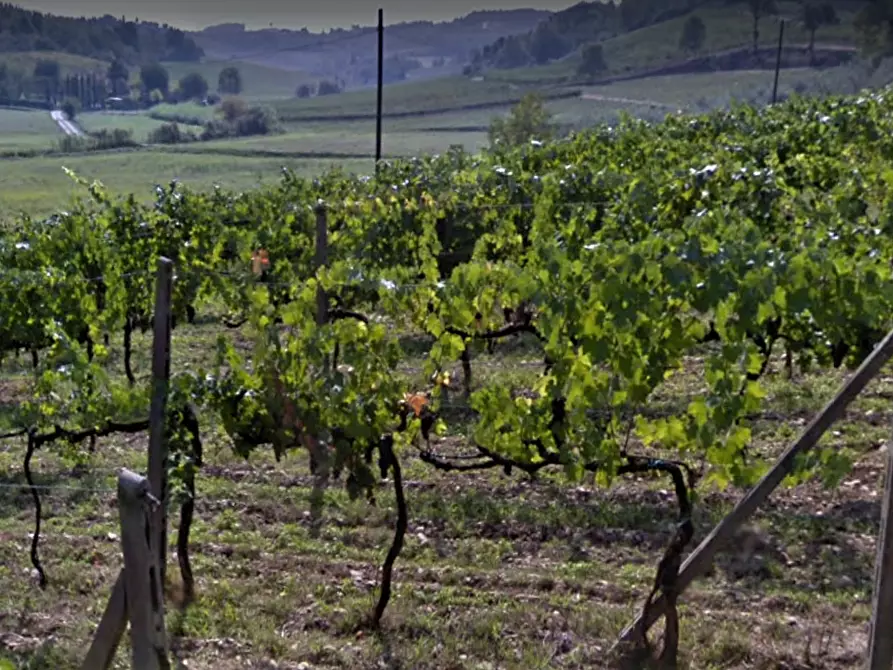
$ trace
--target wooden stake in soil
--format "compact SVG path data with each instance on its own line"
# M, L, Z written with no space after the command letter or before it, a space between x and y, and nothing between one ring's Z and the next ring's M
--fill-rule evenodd
M148 477L152 493L161 503L151 516L151 532L156 535L159 558L160 575L163 585L166 572L167 538L167 469L168 451L164 435L166 407L170 375L171 315L173 264L171 260L161 256L158 265L155 300L153 352L152 366L153 386L150 413L148 467Z
M156 548L153 541L156 536L150 532L150 486L147 479L130 471L122 470L118 480L118 501L122 532L121 537L124 565L113 588L111 596L81 670L107 670L112 666L117 648L129 621L132 652L132 667L136 670L170 670L164 618L163 599Z
M887 447L887 463L885 488L880 527L877 545L875 582L868 656L868 670L889 670L893 665L893 514L890 509L893 505L893 443Z
M834 397L809 424L800 436L782 455L773 467L717 526L710 533L684 563L678 576L676 595L681 594L692 581L704 573L711 564L715 553L759 507L791 471L797 456L813 448L830 426L842 416L848 406L893 356L893 331L891 331L865 360ZM641 615L623 630L612 651L617 651L619 646L633 642L639 633L647 631L666 610L666 601L662 596L655 600L649 611L647 620L643 620Z

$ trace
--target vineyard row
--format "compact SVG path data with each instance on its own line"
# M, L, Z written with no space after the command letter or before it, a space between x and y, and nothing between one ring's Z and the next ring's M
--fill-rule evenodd
M90 199L44 221L22 220L0 237L0 342L36 353L32 385L14 420L30 436L26 464L41 445L145 428L149 391L136 384L130 354L134 332L153 325L154 283L146 279L160 256L174 261L172 312L175 328L206 310L226 325L210 368L173 375L169 404L170 473L194 493L194 471L202 463L198 418L222 424L240 456L270 445L278 456L307 449L319 486L342 473L351 494L372 496L377 483L371 467L377 451L380 476L392 471L401 502L400 456L414 446L431 467L458 472L494 468L533 475L547 468L559 468L573 481L589 470L606 483L618 475L660 471L674 478L681 521L666 558L679 557L691 538L692 461L699 461L705 484L751 483L766 466L748 455L750 419L766 401L761 380L774 353L784 348L791 364L852 365L863 360L891 326L893 234L889 161L893 158L893 103L885 92L857 97L787 103L761 110L743 108L699 117L672 117L657 125L628 121L557 142L472 156L460 152L386 165L374 179L332 173L307 181L286 172L278 185L247 193L195 193L176 184L158 188L152 204L111 197L100 184L85 184ZM543 365L530 384L471 383L474 354L510 337L524 337ZM450 429L440 401L452 382L445 370L460 361L473 420L468 441L473 457L447 458L432 448L432 436ZM660 417L647 410L652 398L693 354L701 360L702 390L680 410ZM401 331L428 338L423 364L430 386L409 389L394 371L411 356L399 344ZM844 453L819 451L801 464L802 471L843 476L849 465ZM121 334L125 380L104 365ZM389 562L396 560L406 519L403 508ZM250 356L239 348L231 332L251 342Z

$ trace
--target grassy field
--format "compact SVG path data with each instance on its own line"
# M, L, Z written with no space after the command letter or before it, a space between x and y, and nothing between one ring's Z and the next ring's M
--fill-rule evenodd
M620 75L669 65L687 57L677 43L687 17L681 17L618 36L603 42L604 58L607 68L603 76ZM725 7L710 7L693 12L702 18L706 27L706 38L701 53L706 54L752 45L752 17L742 4ZM548 81L558 83L563 80L574 79L581 60L578 52L562 60L538 67L488 71L485 76L491 80L520 84ZM846 45L854 43L854 30L852 26L852 14L840 11L841 25L824 27L816 33L816 44ZM764 47L776 47L778 38L778 20L774 16L761 20L759 44ZM808 44L809 36L797 20L788 20L785 29L785 44ZM797 17L799 4L787 2L780 4L780 16Z
M355 128L349 132L329 126L326 130L309 129L302 132L291 132L287 134L197 143L172 147L170 152L227 153L278 152L284 154L301 154L374 156L375 144L375 127ZM383 130L383 155L388 156L398 156L409 157L419 155L444 152L453 144L460 144L470 151L476 151L486 146L488 141L486 132L440 131L435 133L417 132L401 132L393 126Z
M454 109L466 105L497 104L519 99L525 91L514 84L477 81L463 77L451 77L412 83L402 83L390 85L385 89L383 100L384 114L429 112ZM364 115L374 117L376 109L376 89L365 89L358 91L351 91L338 95L278 102L275 106L281 118L286 121L299 121L307 118Z
M95 153L90 155L52 156L4 160L0 165L0 220L12 218L22 212L37 216L50 214L68 205L72 196L83 194L82 190L61 170L64 165L87 179L98 179L115 192L122 194L133 193L142 199L152 199L154 185L177 179L191 187L208 189L215 184L234 189L249 189L266 180L277 180L282 167L287 166L304 175L318 174L333 164L332 160L313 159L271 158L244 156L235 160L232 155L194 154L149 150ZM371 172L373 168L372 158L365 161L338 161L339 165L347 170Z
M131 131L135 140L145 142L152 131L164 124L164 121L154 119L144 114L129 114L98 112L84 112L77 117L78 124L87 132L98 131L104 129L108 130L121 129ZM185 126L185 128L196 131L200 131L200 127Z
M0 151L6 152L18 150L32 150L36 148L48 147L55 141L62 137L62 133L47 111L41 111L10 109L0 109Z
M61 169L63 164L102 181L118 191L150 195L153 185L177 177L199 188L216 183L235 188L249 188L261 178L276 179L282 165L290 165L305 174L314 174L337 162L349 170L370 171L375 141L374 120L315 120L316 115L358 113L364 104L374 104L373 93L346 93L330 98L284 104L288 117L285 134L162 147L144 151L14 159L0 171L0 219L25 211L32 214L47 214L67 204L72 185ZM584 89L584 97L550 100L547 104L557 123L581 129L602 122L615 123L622 112L655 121L676 110L697 111L729 103L733 98L763 104L771 98L772 75L766 72L721 72L656 77ZM507 114L512 106L495 102L519 94L518 89L502 84L468 81L448 99L452 79L439 82L388 87L385 98L389 109L424 111L429 113L384 121L383 149L385 156L409 156L443 151L458 143L473 151L487 145L486 129L494 116ZM0 113L0 150L34 151L51 148L62 135L46 113L3 109ZM795 70L782 72L779 89L782 94L825 86L832 91L844 87L852 73L848 66L825 71ZM135 139L144 142L149 132L163 122L142 114L81 113L79 121L86 130L125 128L133 131ZM154 113L213 118L214 108L195 105L165 105L154 108ZM444 106L477 102L488 99L495 104L484 109L438 112ZM877 75L891 74L882 68Z
M403 458L410 523L405 547L396 566L394 595L381 633L371 634L359 625L374 603L379 568L393 533L394 503L388 484L381 487L376 508L349 498L337 485L326 494L325 525L317 538L310 532L310 478L303 458L290 457L278 464L265 452L246 462L234 457L218 426L203 423L206 465L200 473L191 551L199 598L186 612L177 611L177 560L171 556L168 620L174 654L187 668L225 670L252 668L404 668L413 670L602 668L612 640L638 610L653 581L655 567L675 524L675 502L668 481L624 478L605 491L588 479L572 487L548 476L533 480L499 474L451 475L436 474L407 451ZM858 453L856 468L833 494L812 483L779 491L716 559L714 570L681 597L681 667L693 670L807 668L840 669L857 667L865 648L884 445L889 436L893 368L887 367L822 443ZM27 557L34 502L22 485L23 442L0 442L0 631L0 653L33 670L78 668L122 562L113 472L122 465L144 473L147 438L100 439L94 457L79 471L54 448L38 454L34 465L40 485L68 487L43 493L44 522L40 551L50 582L45 592L38 589ZM778 454L835 391L844 374L824 369L786 381L777 360L769 385L769 408L755 424L752 454L769 459ZM523 363L532 353L523 344L508 345L474 362L477 382L516 384L537 372ZM220 327L209 324L175 330L172 353L174 370L197 369L211 352ZM652 403L682 412L702 381L701 357L692 357L681 374ZM696 505L696 544L744 492L704 490ZM8 361L2 369L0 400L7 408L18 401L25 368ZM150 342L139 336L136 372L148 384ZM409 385L424 383L412 357L396 372ZM436 449L461 447L461 429L435 443ZM127 668L128 643L125 636L115 668ZM423 353L428 343L408 336L405 345Z
M207 61L198 63L164 63L173 83L192 71L201 74L208 82L212 91L216 91L219 74L224 68L232 66L238 68L242 77L243 89L242 96L252 99L273 99L294 97L296 90L301 84L313 83L317 80L304 72L287 70L241 61Z

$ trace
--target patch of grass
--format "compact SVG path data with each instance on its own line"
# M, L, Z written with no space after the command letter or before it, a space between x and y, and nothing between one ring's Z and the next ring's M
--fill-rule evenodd
M149 200L153 197L152 187L176 179L195 188L209 188L215 184L236 189L252 188L264 180L277 180L282 167L287 166L302 174L317 174L332 165L333 160L309 159L240 157L236 160L226 155L180 153L153 149L148 150L112 152L93 155L53 156L3 160L0 172L0 220L11 218L23 211L36 216L48 215L68 205L72 196L83 195L83 191L62 171L63 166L70 168L83 177L102 181L115 193L136 193L138 198ZM372 159L365 161L338 161L344 169L372 172Z
M41 110L28 111L15 109L0 109L0 151L31 150L42 148L49 149L54 141L62 137L62 133L47 111Z
M440 79L392 84L385 87L383 99L383 110L385 114L430 113L446 110L454 110L471 105L499 105L520 99L525 92L514 84L478 81L464 77L451 77ZM374 88L327 96L276 102L275 106L281 119L286 122L295 122L309 118L331 117L334 121L343 116L366 116L374 118L376 109L376 92Z
M262 152L304 155L338 155L374 158L375 140L375 127L364 129L358 128L349 133L328 128L327 131L311 130L276 135L203 142L171 147L170 152L209 153L243 155ZM414 156L423 154L444 152L453 144L460 144L470 151L478 151L488 143L486 132L445 131L431 133L388 131L383 138L383 155L388 156Z
M150 109L143 112L144 115L171 120L175 118L187 118L185 117L200 119L204 122L210 121L218 118L217 107L213 106L202 105L197 103L191 103L169 104L165 103L154 106Z
M571 487L551 473L535 480L489 472L460 476L436 473L408 452L403 455L410 523L405 549L396 566L394 596L380 634L371 634L360 625L373 603L380 565L392 532L394 502L389 485L382 486L376 507L350 499L337 484L326 491L325 522L318 538L310 531L310 475L303 456L291 456L278 463L264 450L244 461L235 457L217 425L202 421L207 466L200 472L191 550L199 600L184 613L168 602L168 624L175 656L190 667L230 670L274 662L280 667L362 668L384 666L432 670L446 668L605 668L611 641L640 607L674 523L674 499L667 481L645 477L618 480L610 490L598 489L589 479ZM830 493L812 483L778 491L718 556L713 570L694 584L680 599L682 668L855 667L864 651L884 455L870 449L891 420L885 399L893 392L893 366L887 366L824 440L827 445L859 446L859 461L842 486ZM44 592L29 578L28 547L33 520L30 494L16 487L0 489L0 620L17 632L15 658L22 663L41 654L60 670L78 667L121 563L113 485L117 466L146 471L146 436L101 439L84 475L75 473L54 448L37 455L38 481L89 490L54 490L43 495L46 515L40 550L51 584ZM786 380L779 359L770 368L768 411L754 426L754 450L766 459L775 458L788 438L781 429L798 430L835 391L846 372L818 370ZM524 367L532 345L522 341L473 358L476 383L518 384L534 378L538 370ZM179 369L205 366L221 326L206 322L175 330L172 365ZM696 356L653 398L653 408L683 410L700 384L702 359ZM696 506L696 543L744 492L703 490ZM0 442L0 483L21 484L22 442ZM427 346L420 338L407 338L413 347L396 374L412 384ZM151 341L147 335L137 335L135 367L141 383L149 383ZM7 361L1 380L13 380L24 371L24 362ZM170 593L176 594L177 570L172 556ZM126 648L117 657L124 668Z
M150 133L166 122L154 119L142 114L95 112L82 112L76 119L78 123L85 131L90 132L104 130L123 130L130 131L137 142L146 142ZM202 128L194 126L186 126L186 129L200 132Z
M315 82L316 78L304 72L284 69L236 60L226 60L224 61L206 61L198 63L163 63L170 74L171 79L174 83L187 74L194 72L201 74L209 83L211 91L216 91L220 72L227 67L237 67L241 73L243 88L242 96L251 99L293 98L297 88L302 84Z

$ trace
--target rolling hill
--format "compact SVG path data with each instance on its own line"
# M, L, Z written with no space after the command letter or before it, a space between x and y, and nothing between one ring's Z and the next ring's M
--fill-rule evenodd
M191 36L170 26L147 22L129 21L109 16L94 18L80 18L66 17L28 10L6 3L0 3L0 52L50 51L83 56L105 61L116 59L133 64L152 61L198 61L204 53Z
M813 34L803 23L805 2L783 0L777 2L774 11L760 17L754 45L754 22L749 3L743 0L626 0L618 6L599 2L582 3L553 15L528 33L500 39L475 53L465 73L484 74L487 78L518 82L538 82L612 79L617 77L641 74L655 75L664 71L706 71L720 69L742 69L766 65L763 53L749 59L747 52L755 47L771 51L769 62L774 62L774 49L777 45L779 19L786 19L785 45L805 50L814 36L817 49L833 47L839 51L853 50L857 41L856 16L865 3L858 0L835 0L825 3L834 9L837 22L819 25ZM689 21L698 21L703 27L702 37L696 45L683 46L681 40L684 28ZM600 45L601 62L583 72L584 53L593 45ZM825 57L826 65L837 65L847 59Z
M350 86L368 85L374 81L377 52L377 29L373 26L355 26L348 29L336 29L324 34L280 29L247 30L243 24L221 24L190 34L211 58L220 60L235 59L285 69L303 70L319 77L338 77ZM472 52L501 37L528 31L550 16L551 12L531 9L497 11L478 11L449 22L414 21L387 26L385 36L386 61L385 76L390 81L418 78L428 78L459 73ZM370 10L370 21L375 19L375 12Z

